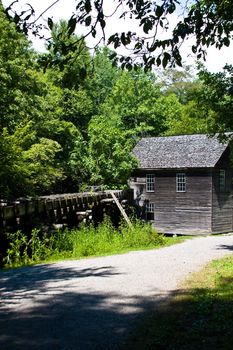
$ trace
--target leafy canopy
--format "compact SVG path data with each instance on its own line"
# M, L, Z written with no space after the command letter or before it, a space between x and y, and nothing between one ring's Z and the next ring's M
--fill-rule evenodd
M132 54L119 57L114 52L112 57L116 62L119 58L122 66L131 69L141 61L145 69L150 69L154 65L166 67L168 64L172 66L177 65L182 66L182 59L180 51L180 47L183 41L190 37L195 37L195 42L190 50L199 58L205 57L205 51L209 46L214 45L219 49L224 46L229 46L232 38L233 24L233 10L231 1L227 0L189 0L185 1L173 0L117 0L112 3L112 15L107 12L106 1L102 0L82 0L78 2L68 22L67 32L69 37L73 34L78 24L87 28L87 32L85 37L90 36L94 38L101 36L105 43L112 45L115 49L122 47L129 49ZM6 13L11 20L15 22L18 27L26 33L31 29L37 34L40 27L39 22L31 19L34 14L32 7L28 4L27 12L16 13L13 5L6 9ZM106 28L111 27L111 17L119 19L119 27L123 21L133 21L137 23L138 31L131 30L114 33L108 36ZM74 43L70 43L70 45L62 47L62 52L67 52L68 49L72 50ZM180 19L173 29L172 25L172 15ZM48 18L48 27L53 31L54 25L52 18ZM165 32L166 36L161 34ZM59 0L54 2L55 5Z

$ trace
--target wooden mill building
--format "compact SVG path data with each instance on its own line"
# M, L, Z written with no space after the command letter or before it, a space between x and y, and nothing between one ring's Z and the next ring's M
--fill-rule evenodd
M180 136L143 138L139 141L133 151L139 163L138 168L134 170L130 182L130 186L134 191L134 197L136 202L145 214L147 219L153 221L154 226L161 232L183 234L203 234L228 232L233 230L232 181L232 169L230 159L230 151L229 142L220 143L217 137L210 138L206 135L184 135Z

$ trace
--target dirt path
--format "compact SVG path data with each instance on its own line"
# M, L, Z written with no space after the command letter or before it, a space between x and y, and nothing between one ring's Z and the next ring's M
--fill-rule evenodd
M133 252L126 254L99 258L40 265L36 266L0 272L0 350L72 350L115 349L133 329L136 321L144 313L157 305L163 299L176 289L179 283L191 273L197 270L209 261L227 254L232 254L233 248L233 235L224 235L196 238L177 245L157 250Z

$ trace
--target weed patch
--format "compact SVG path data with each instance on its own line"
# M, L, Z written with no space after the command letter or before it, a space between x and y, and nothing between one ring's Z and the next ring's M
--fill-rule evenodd
M17 231L14 233L8 233L7 238L9 242L9 247L3 260L4 266L10 268L34 264L42 262L50 259L55 256L59 257L65 253L69 253L68 255L69 257L72 251L72 246L71 237L68 231L57 231L55 235L51 233L42 233L40 230L34 229L29 237L21 231Z
M125 252L132 250L155 248L180 242L182 238L169 238L157 233L155 229L149 224L143 223L139 220L135 220L131 228L123 222L117 230L107 216L104 221L95 228L93 224L87 225L82 225L79 229L71 230L58 231L54 233L44 233L37 230L33 230L30 237L28 237L20 231L7 234L7 238L9 242L9 246L4 262L4 267L15 267L39 263L46 261L54 261L64 259L76 259L84 257L106 255Z
M133 249L151 247L161 246L165 244L165 238L157 233L149 224L144 224L139 221L135 221L132 227L130 227L123 223L118 229L114 228L111 222L107 217L96 229L93 225L87 226L83 225L79 230L72 231L73 239L73 257L81 257L86 256L107 254L119 252L123 250L132 248Z

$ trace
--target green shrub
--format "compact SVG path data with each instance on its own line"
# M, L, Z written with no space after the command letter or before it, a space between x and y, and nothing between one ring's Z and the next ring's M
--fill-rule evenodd
M141 222L140 220L135 220L132 227L126 226L124 223L121 227L121 230L123 238L125 245L126 248L131 247L135 248L152 246L162 245L165 243L164 238L163 236L157 233L157 232L150 224Z
M7 238L9 241L9 248L7 249L7 253L5 258L4 259L5 266L10 267L14 267L22 265L26 265L29 263L28 252L27 254L28 248L28 241L27 236L20 231L16 231L15 233L9 233L7 234Z
M151 226L151 225L143 223L138 220L134 221L132 227L130 227L123 222L118 229L114 228L109 218L106 217L102 223L95 228L92 224L89 226L84 225L78 230L73 230L73 256L78 257L102 254L111 253L130 248L143 248L153 246L163 245L165 242L163 236L158 234Z
M4 259L4 263L5 267L15 267L37 263L49 259L53 256L57 256L62 252L68 251L72 252L72 242L70 234L68 230L64 231L65 232L58 231L54 234L50 233L42 233L39 229L35 229L31 231L31 236L29 237L21 231L18 231L14 233L7 233L7 238L9 242L9 248L7 249L6 256Z
M135 249L160 246L166 244L165 238L154 230L150 224L145 224L138 220L134 221L132 227L129 226L123 221L118 229L115 228L108 217L105 217L104 221L96 227L92 224L83 224L79 229L71 230L67 229L63 231L59 230L53 233L43 233L36 229L33 230L29 239L25 234L20 231L7 234L9 242L9 246L4 262L6 267L13 267L37 263L48 260L55 260L65 258L77 258L98 255L110 254Z
M93 224L88 225L82 224L79 230L73 230L72 234L73 238L73 256L76 257L88 256L100 254L103 254L111 250L111 244L113 243L114 235L118 234L116 230L113 226L109 218L104 218L106 219L95 228Z

